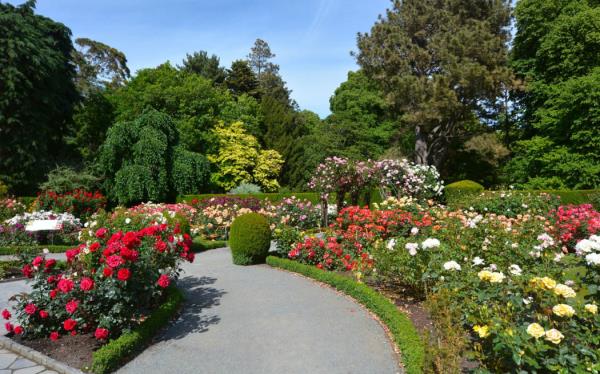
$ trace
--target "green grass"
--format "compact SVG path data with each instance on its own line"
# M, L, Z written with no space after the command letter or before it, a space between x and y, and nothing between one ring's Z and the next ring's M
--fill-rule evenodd
M202 252L208 250L219 248L227 247L227 241L213 240L208 240L201 237L196 237L193 239L192 250L195 252Z
M166 326L178 311L184 299L183 293L175 287L168 288L166 300L142 324L132 331L127 333L122 334L119 338L112 340L94 352L91 367L91 373L101 374L113 372L136 353L140 351L145 345L149 343L159 330Z
M46 248L48 249L50 253L63 253L70 249L77 247L77 243L72 245L44 245L22 246L14 246L0 247L0 255L14 255L24 251L39 251L39 253L42 253L43 249Z
M401 352L404 368L408 374L422 373L424 361L425 348L424 343L409 318L403 313L388 299L365 284L359 283L350 278L293 261L272 256L268 256L267 263L271 266L298 273L329 285L342 292L352 297L377 316L388 328L397 346Z

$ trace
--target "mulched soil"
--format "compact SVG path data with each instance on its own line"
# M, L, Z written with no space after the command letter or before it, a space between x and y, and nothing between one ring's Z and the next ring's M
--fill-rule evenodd
M48 338L43 338L31 340L23 339L19 337L12 337L15 341L21 344L34 349L50 357L66 364L74 368L83 369L90 366L93 352L99 348L100 346L92 334L86 334L84 335L68 336L63 336L57 341L52 341Z

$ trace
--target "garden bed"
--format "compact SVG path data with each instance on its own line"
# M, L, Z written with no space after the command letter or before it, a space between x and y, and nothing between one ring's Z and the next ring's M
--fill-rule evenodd
M72 248L78 246L78 244L74 244L72 245L45 245L23 246L18 245L14 246L10 246L0 247L0 255L15 255L26 251L34 253L42 253L45 248L51 253L63 253Z

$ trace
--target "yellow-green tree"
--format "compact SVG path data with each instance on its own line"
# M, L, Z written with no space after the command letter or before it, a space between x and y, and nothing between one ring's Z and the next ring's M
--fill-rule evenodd
M212 182L226 190L234 188L243 183L255 183L261 186L262 190L266 192L276 191L279 187L277 179L280 173L283 162L281 155L275 150L261 150L258 140L246 132L243 122L235 122L229 125L222 122L212 131L218 141L219 146L217 154L208 155L209 160L217 166L217 171L212 174Z

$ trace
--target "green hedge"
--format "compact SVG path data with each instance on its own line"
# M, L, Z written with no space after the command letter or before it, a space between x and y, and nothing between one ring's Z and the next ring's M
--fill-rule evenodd
M24 251L39 251L39 253L42 253L43 249L46 248L48 249L50 253L63 253L70 249L74 248L78 246L78 244L71 245L47 245L25 246L16 246L0 247L0 255L14 255Z
M112 340L93 353L93 357L91 367L91 372L101 374L112 372L118 368L135 353L141 350L143 346L150 342L153 337L157 334L159 330L166 326L178 311L184 299L182 292L178 289L174 287L170 287L167 291L166 299L150 316L136 328L130 332L122 334L119 338Z
M298 273L329 285L342 292L352 297L377 316L388 328L402 355L402 360L406 373L413 374L422 373L425 350L424 343L409 318L403 313L388 299L366 285L347 277L293 261L276 257L269 256L266 263L272 266Z
M247 265L264 263L269 251L272 236L269 220L263 215L256 213L248 213L235 218L230 228L229 239L229 246L231 250L233 263L237 265Z
M188 203L195 199L200 200L209 199L215 197L221 197L225 196L227 197L250 198L255 198L261 200L268 200L275 204L286 198L294 196L300 199L306 199L316 204L320 202L320 197L319 193L307 192L302 192L300 193L270 193L248 194L206 194L188 195L178 196L177 202L184 202Z
M227 247L227 241L209 240L205 239L201 237L194 237L192 245L192 250L195 252L200 252L212 249Z
M476 182L469 180L462 180L446 185L444 189L444 196L447 202L455 202L459 200L463 199L471 195L479 194L484 191L484 186Z
M600 209L600 194L600 190L596 189L597 190L540 190L534 192L544 192L550 194L559 196L561 199L561 204L594 204L597 209Z

